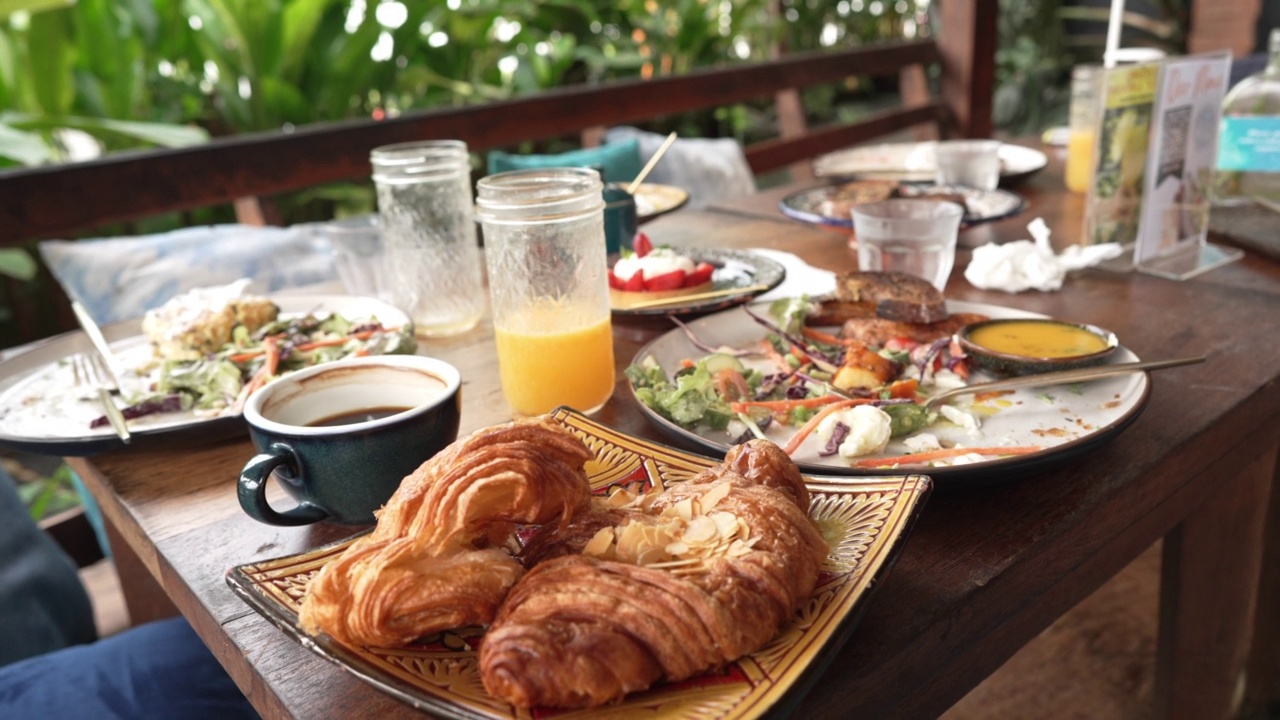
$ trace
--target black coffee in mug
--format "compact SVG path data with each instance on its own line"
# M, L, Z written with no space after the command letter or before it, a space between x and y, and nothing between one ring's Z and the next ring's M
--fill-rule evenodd
M253 393L245 404L244 416L259 454L247 462L239 478L238 495L242 508L255 519L272 525L303 525L325 520L348 524L372 524L375 511L388 501L405 477L457 438L460 421L460 375L453 366L438 359L407 355L386 355L346 359L311 367L283 376ZM266 483L273 477L297 503L292 509L276 510L266 500Z

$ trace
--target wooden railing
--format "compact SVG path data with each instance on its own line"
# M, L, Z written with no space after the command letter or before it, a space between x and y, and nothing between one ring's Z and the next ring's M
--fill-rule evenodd
M0 247L24 245L39 239L76 236L108 224L137 220L162 214L234 203L243 221L271 223L271 215L261 213L255 200L331 182L369 177L369 150L384 144L430 138L458 138L479 152L547 139L588 135L599 128L624 124L642 124L666 116L790 94L793 101L800 89L855 77L901 77L902 103L854 122L809 128L793 121L782 135L743 148L750 166L757 174L792 166L816 156L914 126L925 126L949 136L982 137L990 135L994 71L996 0L948 0L939 5L941 31L938 38L877 44L858 48L789 55L768 62L711 67L678 76L562 88L486 104L415 111L378 121L366 119L219 138L197 147L118 153L93 161L0 172ZM34 305L42 314L41 326L48 325L48 308L23 296L10 281L5 294L20 320ZM24 325L24 340L66 328L36 328L29 320ZM930 92L925 72L938 68L938 91ZM57 292L49 295L56 306L66 302Z
M408 113L381 121L361 120L304 127L295 130L239 135L188 148L122 153L83 163L0 172L0 244L5 245L163 213L232 202L238 198L273 195L334 181L369 176L368 151L382 144L426 138L459 138L478 151L578 133L588 128L640 122L668 115L766 97L785 90L838 81L848 77L895 75L907 68L934 65L951 53L942 42L919 40L838 51L789 56L773 62L698 70L681 76L561 88L495 103ZM745 148L749 164L758 173L920 123L937 123L956 135L975 136L990 133L990 94L981 113L966 91L946 91L945 81L967 81L967 85L990 87L989 68L973 68L941 71L945 87L940 97L919 96L860 122L812 129L797 137L770 140Z

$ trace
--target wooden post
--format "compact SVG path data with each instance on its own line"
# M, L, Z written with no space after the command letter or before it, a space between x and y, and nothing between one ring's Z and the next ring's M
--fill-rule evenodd
M990 137L993 129L992 110L995 85L995 54L997 42L997 0L942 0L939 4L939 27L935 30L941 59L941 93L949 111L949 136L961 138L979 138Z
M1219 479L1223 488L1205 501L1204 505L1164 537L1160 613L1155 684L1155 719L1170 720L1236 717L1242 707L1264 551L1263 546L1269 496L1278 456L1274 448L1249 464L1241 473Z

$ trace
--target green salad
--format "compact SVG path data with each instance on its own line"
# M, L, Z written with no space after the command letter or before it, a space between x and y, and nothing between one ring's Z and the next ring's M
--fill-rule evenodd
M348 357L389 354L411 354L417 350L411 327L387 327L375 318L356 322L337 313L321 313L275 319L252 332L241 325L232 329L232 340L216 351L196 360L162 360L147 369L152 380L147 391L130 398L132 404L123 409L126 420L152 414L193 410L210 416L237 413L250 393L273 379L298 369ZM97 427L107 422L105 416L93 421L92 426Z

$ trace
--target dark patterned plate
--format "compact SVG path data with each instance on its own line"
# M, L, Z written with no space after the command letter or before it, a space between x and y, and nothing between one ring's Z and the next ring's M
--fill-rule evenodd
M677 315L709 312L737 306L777 286L785 279L785 267L774 260L752 252L717 248L698 248L672 247L674 251L697 262L707 262L715 267L712 279L712 286L685 297L662 298L659 305L638 305L658 300L643 297L638 293L630 293L625 300L613 292L611 302L613 315Z
M1014 216L1026 208L1026 200L1015 193L1000 189L987 191L971 188L925 185L903 185L898 192L901 198L940 198L949 200L963 195L966 212L962 221L964 227ZM807 222L846 228L853 228L852 216L843 212L838 215L823 206L836 192L840 185L833 185L804 190L788 195L780 202L779 209L790 217Z

